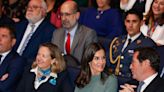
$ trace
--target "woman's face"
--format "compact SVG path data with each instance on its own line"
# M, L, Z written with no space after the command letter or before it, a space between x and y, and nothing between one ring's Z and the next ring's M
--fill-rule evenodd
M39 49L39 50L36 57L36 62L38 67L44 70L50 68L51 64L52 62L53 64L53 60L50 55L50 51L47 47L41 46Z
M99 8L104 8L108 6L109 6L109 0L96 0L98 7Z
M164 12L164 0L154 0L152 7L152 8L154 15L162 15Z
M89 63L90 68L92 73L92 75L99 75L104 69L106 63L106 59L104 50L102 49L100 50L98 50L95 54L92 61L90 62Z

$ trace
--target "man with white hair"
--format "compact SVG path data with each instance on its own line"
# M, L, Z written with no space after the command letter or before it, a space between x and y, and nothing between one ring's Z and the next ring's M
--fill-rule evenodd
M52 37L53 32L55 29L51 23L47 20L45 19L47 8L46 4L44 0L30 0L28 4L26 14L26 18L27 20L22 21L17 24L16 25L16 37L17 41L15 47L15 49L19 54L28 59L28 63L32 63L32 62L36 55L38 50L39 45L46 42L50 42Z

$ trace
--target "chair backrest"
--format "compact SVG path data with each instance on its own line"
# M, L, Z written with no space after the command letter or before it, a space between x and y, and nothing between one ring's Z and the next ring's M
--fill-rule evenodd
M160 68L159 72L161 72L161 71L164 66L164 45L162 46L157 46L156 51L159 53L160 57Z
M68 67L70 66L71 67L80 67L80 62L78 62L78 61L74 56L70 55L64 55L64 58Z

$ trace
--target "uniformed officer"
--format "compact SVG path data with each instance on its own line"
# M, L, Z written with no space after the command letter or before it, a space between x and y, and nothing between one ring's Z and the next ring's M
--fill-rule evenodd
M110 59L110 68L118 77L118 79L119 85L124 84L126 82L132 81L133 82L131 74L130 67L129 69L131 63L133 52L134 49L140 47L151 47L156 46L155 42L149 38L144 36L140 31L140 25L141 27L143 20L142 22L143 17L142 13L138 12L135 10L129 10L125 15L125 19L124 21L126 28L128 34L127 35L115 38L113 40L110 45L109 55Z

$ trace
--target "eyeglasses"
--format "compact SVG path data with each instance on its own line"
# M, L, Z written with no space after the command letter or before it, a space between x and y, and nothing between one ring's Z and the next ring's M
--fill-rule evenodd
M104 60L106 60L106 57L105 56L101 57L96 56L95 55L93 59L97 61Z
M34 5L32 6L28 5L27 8L28 9L37 10L35 9L41 8L43 7Z
M61 18L63 16L69 16L75 14L77 12L74 12L70 13L60 13Z

